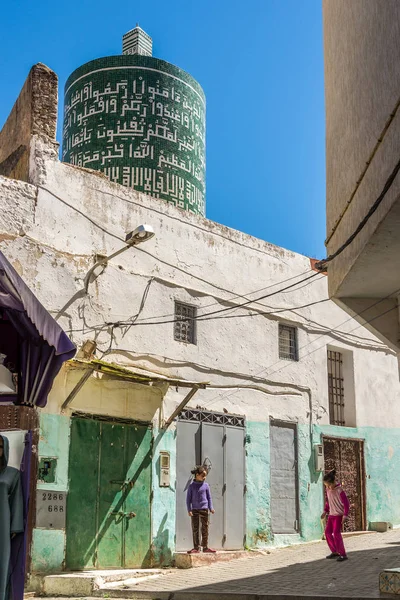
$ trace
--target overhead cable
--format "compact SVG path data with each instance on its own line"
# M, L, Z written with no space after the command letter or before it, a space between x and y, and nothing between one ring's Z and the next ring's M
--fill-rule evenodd
M257 377L265 373L268 378L277 373L292 365L292 363L287 361L285 363L282 367L271 372L268 371L275 365L284 360L280 360L273 364L250 376ZM360 312L356 313L354 317L350 317L337 326L339 327L349 321L354 319L387 299L394 294L400 292L400 288L379 300ZM395 306L383 312L360 324L358 324L347 333L350 333L366 325L398 308L399 307ZM216 402L216 401L223 400L237 393L237 391L222 396L216 397L206 404L207 408ZM299 348L299 351L313 344L322 338L326 337L333 329L330 330ZM327 346L326 342L320 346L301 356L300 360Z
M227 307L214 311L212 311L192 317L188 317L177 319L173 319L165 321L137 321L134 326L145 325L156 325L187 321L196 321L209 320L209 317L228 311L235 310L241 308L247 307L248 305L278 294L294 287L305 281L307 281L320 275L318 272L299 281L259 297L253 300L249 300L243 303ZM111 326L128 325L131 321L118 321L114 322L107 322L106 325ZM283 310L291 310L289 308ZM317 301L318 304L321 301Z
M326 265L333 260L345 250L353 241L363 229L371 217L376 211L384 199L387 193L395 180L400 168L400 160L399 160L386 182L382 191L358 226L350 236L335 252L319 262L315 263L315 267L321 271L326 271Z

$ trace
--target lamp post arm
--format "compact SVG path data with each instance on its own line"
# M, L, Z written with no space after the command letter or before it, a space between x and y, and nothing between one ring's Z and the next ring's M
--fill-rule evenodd
M85 277L84 282L84 290L87 295L89 285L91 282L91 278L96 268L102 265L106 266L110 260L121 254L129 248L135 244L130 244L121 248L109 256L104 257L99 260L90 268Z

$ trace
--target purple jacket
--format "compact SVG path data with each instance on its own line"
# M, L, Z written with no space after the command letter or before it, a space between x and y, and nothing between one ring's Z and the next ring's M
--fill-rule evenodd
M194 480L189 486L187 493L186 501L187 507L188 512L195 510L213 510L211 495L209 485L205 482L198 482Z

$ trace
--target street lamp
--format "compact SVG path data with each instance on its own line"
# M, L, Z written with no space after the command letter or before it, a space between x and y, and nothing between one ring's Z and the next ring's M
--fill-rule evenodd
M90 269L85 276L84 285L85 293L87 293L89 285L93 280L101 274L110 260L121 254L129 248L140 244L152 238L155 234L153 228L149 225L144 224L138 226L136 229L126 234L126 238L125 239L126 245L109 256L100 258ZM103 268L96 274L95 272L99 267Z

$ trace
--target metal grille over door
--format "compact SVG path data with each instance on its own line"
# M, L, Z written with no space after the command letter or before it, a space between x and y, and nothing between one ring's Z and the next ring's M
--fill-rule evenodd
M177 508L176 547L178 551L185 551L192 547L191 523L186 510L186 490L192 480L191 471L196 464L204 464L210 468L207 480L210 486L215 512L210 518L210 546L217 549L234 550L243 548L245 531L245 439L244 418L233 415L200 411L190 409L181 413L177 426Z
M363 441L350 439L323 437L325 468L325 472L336 469L337 477L337 481L340 482L349 499L350 505L349 519L344 525L344 531L361 531L366 529L365 514L365 485Z

